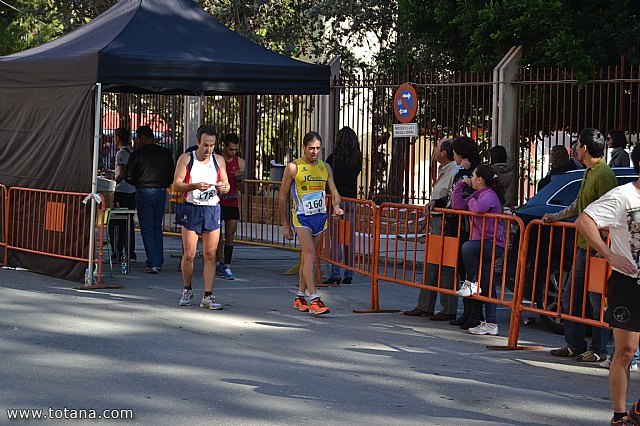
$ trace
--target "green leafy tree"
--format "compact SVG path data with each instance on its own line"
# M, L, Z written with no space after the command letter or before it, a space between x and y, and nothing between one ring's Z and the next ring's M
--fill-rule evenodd
M51 2L46 0L17 0L10 3L5 1L0 2L0 52L2 56L36 46L52 39L61 34L63 27L60 21L51 17Z
M305 31L306 19L303 2L295 0L265 1L255 1L251 2L231 0L204 0L197 3L225 25L239 34L263 46L282 54L292 57L296 57L301 54Z
M0 4L0 55L6 55L36 46L52 40L86 23L112 6L117 0L68 1L62 0L2 0Z
M252 2L233 0L202 0L199 4L231 29L261 45L288 56L320 63L325 63L334 56L341 56L343 73L352 74L359 70L369 70L376 69L377 60L388 47L395 36L396 1L362 0L349 0L338 2L331 0L256 0Z
M547 66L574 68L583 72L590 72L595 66L619 64L621 56L625 56L629 63L640 64L640 2L633 0L601 0L597 1L563 0L399 0L399 35L397 49L407 53L390 62L390 68L401 69L410 63L419 69L443 67L456 70L485 70L494 67L512 46L522 45L524 53L522 64L534 67Z
M632 64L640 64L640 2L636 0L416 0L346 0L339 2L332 0L195 0L198 4L230 28L257 43L284 55L323 63L335 55L342 57L342 73L403 71L410 65L415 69L485 70L494 66L513 45L524 46L523 65L570 67L586 72L597 65L618 64L622 55ZM5 0L0 3L0 56L38 45L64 34L91 20L114 4L116 0Z
M385 59L388 55L396 38L397 12L397 2L393 0L388 1L370 0L349 0L338 2L331 0L320 0L312 3L308 13L314 30L310 35L310 42L312 55L327 60L334 56L340 56L343 65L342 70L344 74L353 74L357 71L369 73L383 70L379 67L385 64Z

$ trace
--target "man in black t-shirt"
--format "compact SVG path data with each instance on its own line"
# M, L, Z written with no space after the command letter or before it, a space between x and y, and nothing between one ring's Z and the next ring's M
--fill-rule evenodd
M156 144L152 129L148 126L142 126L137 129L136 136L136 149L130 156L126 171L125 180L136 187L136 202L138 219L147 258L145 272L155 274L159 272L164 262L162 224L167 195L166 189L171 185L175 168L171 152L167 149Z

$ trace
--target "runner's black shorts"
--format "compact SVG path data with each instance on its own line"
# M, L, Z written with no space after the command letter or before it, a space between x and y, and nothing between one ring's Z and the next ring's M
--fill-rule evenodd
M640 333L640 279L625 275L617 271L613 270L608 282L608 301L609 323L612 327Z
M239 209L238 207L234 207L221 205L221 219L222 221L229 220L239 220L240 218L240 214Z

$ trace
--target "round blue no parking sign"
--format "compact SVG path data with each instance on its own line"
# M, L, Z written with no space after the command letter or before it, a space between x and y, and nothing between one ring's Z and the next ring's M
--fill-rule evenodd
M408 83L403 83L397 90L394 97L394 112L397 119L402 123L408 123L414 118L417 108L417 95L415 89Z

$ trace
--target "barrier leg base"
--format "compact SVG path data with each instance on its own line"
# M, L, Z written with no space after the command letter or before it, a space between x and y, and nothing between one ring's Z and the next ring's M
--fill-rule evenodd
M84 290L101 289L116 289L123 288L123 286L121 285L83 285L74 287L76 289Z
M354 313L394 313L401 312L401 310L395 309L380 309L378 310L353 310Z
M487 349L494 350L503 350L507 351L512 350L542 350L545 348L542 346L514 346L516 347L510 346L500 346L486 345Z

